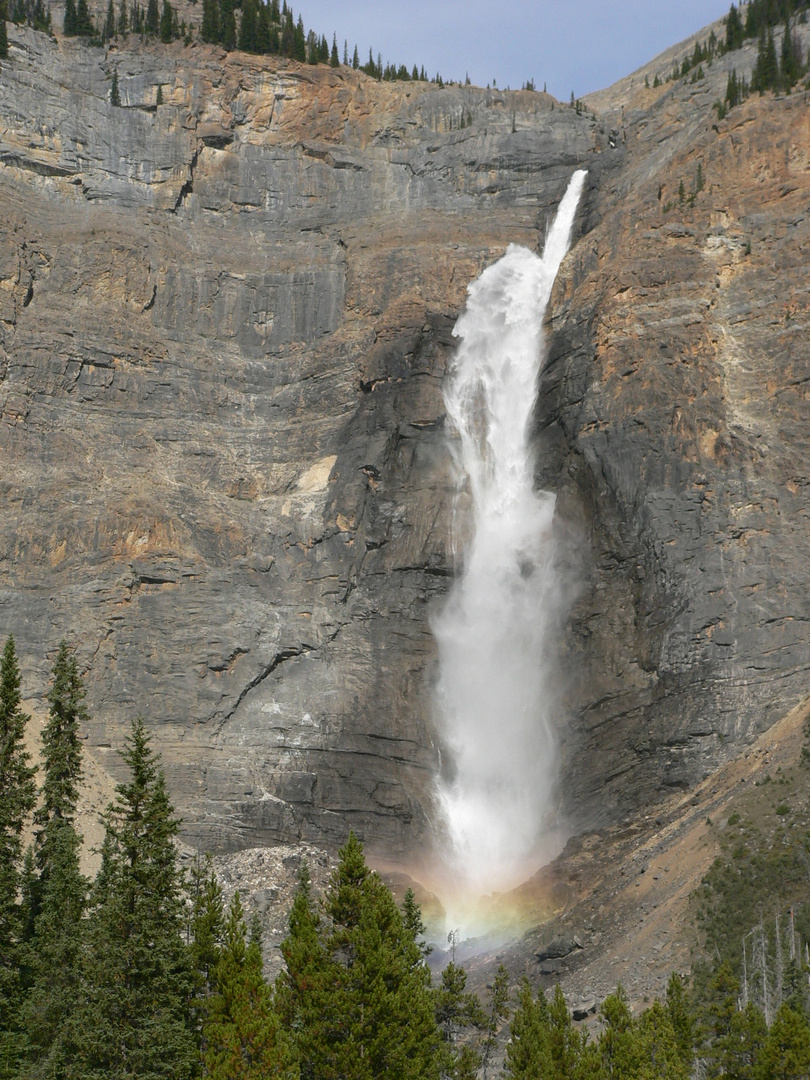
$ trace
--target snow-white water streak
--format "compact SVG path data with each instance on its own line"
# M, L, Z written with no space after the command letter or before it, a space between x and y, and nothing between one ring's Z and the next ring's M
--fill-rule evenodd
M454 775L440 782L439 797L452 849L449 855L458 882L476 894L510 887L527 876L527 863L535 853L552 796L555 753L552 643L548 639L558 621L566 590L555 571L552 532L555 495L534 489L529 429L543 357L542 322L558 268L568 249L571 230L586 173L578 170L572 177L540 256L514 244L468 288L468 303L453 332L461 339L445 394L446 411L459 438L462 488L471 500L472 536L463 556L463 571L433 627L439 650L438 708L442 733L451 752Z

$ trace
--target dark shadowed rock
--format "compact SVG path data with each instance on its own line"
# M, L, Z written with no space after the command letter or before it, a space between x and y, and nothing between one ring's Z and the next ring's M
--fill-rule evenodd
M550 961L562 959L574 952L582 949L583 945L579 938L575 936L558 936L542 947L536 952L536 956L539 961Z

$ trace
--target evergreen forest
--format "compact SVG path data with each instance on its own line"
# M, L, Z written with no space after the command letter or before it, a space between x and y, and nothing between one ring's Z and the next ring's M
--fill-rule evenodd
M349 66L379 80L414 80L431 81L423 66L386 63L370 49L367 61L362 62L356 44L350 57L348 43L344 41L341 55L335 33L330 44L325 36L306 29L301 15L296 18L292 7L282 0L219 0L202 0L198 36L204 42L259 55L276 55L313 65L326 64L332 67ZM102 45L136 35L144 39L153 38L167 44L177 38L189 45L194 37L193 27L178 19L177 12L169 0L109 0L104 19L98 25L94 22L86 0L65 0L63 31L65 36L85 39L92 45ZM6 20L52 34L51 15L43 0L0 0L0 58L8 55ZM444 85L441 77L437 72L432 81Z
M378 80L431 81L443 87L444 81L438 72L431 78L423 66L386 62L370 48L367 60L362 61L356 43L351 52L345 39L341 53L335 33L330 44L326 36L306 29L301 14L296 18L292 6L283 0L202 0L198 37L205 42L258 55L276 55L312 65L348 66ZM809 0L751 0L745 7L732 3L725 19L725 40L720 41L712 30L706 42L697 42L692 53L673 69L670 79L697 82L705 77L704 64L710 64L716 56L734 52L753 39L759 44L751 82L731 71L724 99L714 104L721 118L753 91L789 92L807 72L807 64L794 29L796 21L806 22ZM167 43L179 38L189 45L194 37L194 27L179 20L170 0L117 0L109 0L104 19L97 26L90 14L87 0L65 0L63 34L84 39L95 46L135 35ZM0 58L8 55L6 20L52 34L50 11L43 0L0 0ZM523 83L523 89L535 90L534 80ZM782 28L779 40L773 33ZM661 85L656 75L654 85Z
M105 813L100 869L92 882L81 873L77 808L82 777L81 727L89 721L77 659L63 640L53 663L47 720L41 734L41 765L36 769L26 748L20 670L13 636L4 643L0 673L0 1077L33 1080L108 1080L112 1078L349 1080L499 1077L554 1080L685 1080L694 1075L752 1080L781 1080L810 1076L810 1000L806 946L810 923L806 878L810 838L784 830L785 799L774 809L780 826L765 839L737 816L740 842L713 866L697 899L697 918L705 948L690 985L673 973L664 998L634 1017L622 986L602 1002L594 1025L575 1024L559 986L548 994L498 967L483 1001L468 989L466 971L452 959L434 976L421 911L409 889L400 910L382 879L367 866L360 840L350 832L324 895L315 897L304 862L282 949L284 969L272 985L265 979L259 921L245 912L238 891L227 905L209 856L182 866L176 842L179 827L162 768L143 718L135 718L121 752L128 774ZM762 895L783 897L786 912L766 928L762 914Z

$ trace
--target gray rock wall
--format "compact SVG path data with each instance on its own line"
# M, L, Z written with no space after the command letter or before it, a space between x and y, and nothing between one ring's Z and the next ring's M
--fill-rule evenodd
M49 659L62 635L77 646L90 691L89 748L115 773L127 720L141 710L155 733L188 839L219 850L296 839L334 847L351 825L392 858L423 843L429 829L432 783L438 764L429 693L434 660L428 613L447 586L449 478L440 388L466 286L512 239L535 246L572 169L602 145L599 126L541 95L375 84L359 74L299 67L182 45L99 50L13 28L9 61L0 69L3 121L0 178L3 232L0 460L6 513L0 523L0 633L15 632L32 698L46 692ZM118 73L122 107L108 102L112 70Z

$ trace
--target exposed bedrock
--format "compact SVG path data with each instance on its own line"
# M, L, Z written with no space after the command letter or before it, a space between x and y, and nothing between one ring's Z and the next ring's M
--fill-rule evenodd
M0 631L16 633L31 696L44 694L52 651L63 634L79 646L93 717L88 743L114 773L128 718L141 710L155 731L188 838L219 850L294 838L334 846L352 823L378 849L395 857L424 839L438 758L428 695L434 648L427 621L431 602L447 588L451 484L440 388L467 284L513 240L535 247L575 165L599 155L608 142L601 125L539 94L377 83L359 74L180 46L100 50L14 28L9 61L2 65L0 450L4 513L0 518ZM109 105L112 70L117 70L122 107Z
M564 665L579 674L571 693L576 726L569 736L565 794L568 812L581 823L605 823L634 806L650 805L667 790L692 787L810 693L808 475L810 422L807 276L804 267L810 229L807 215L809 126L806 94L780 99L754 97L719 122L710 102L721 97L727 72L721 69L697 87L680 82L659 92L639 91L624 115L625 160L620 174L598 192L599 222L574 251L559 292L551 351L538 412L539 483L561 492L558 506L584 540L587 581L569 628Z
M10 26L11 54L0 70L0 633L15 632L32 699L45 695L49 664L62 635L77 644L94 717L87 745L113 772L129 717L141 710L156 734L188 840L222 851L289 839L333 848L352 825L392 860L421 848L430 833L432 781L440 762L430 699L436 657L428 619L453 575L450 534L453 487L440 390L467 284L513 240L535 248L575 166L589 168L589 189L551 307L550 355L537 414L538 483L560 492L559 511L580 551L584 583L561 651L570 715L561 788L579 823L611 819L677 785L691 785L808 691L807 292L799 254L806 246L808 114L804 98L751 100L713 128L712 88L664 87L620 120L594 120L541 94L373 82L361 74L230 54L206 46L91 49ZM680 178L691 192L699 161L705 185L691 206L677 202ZM122 107L109 105L111 72L117 71Z

